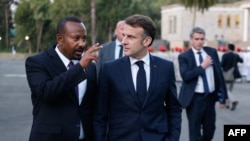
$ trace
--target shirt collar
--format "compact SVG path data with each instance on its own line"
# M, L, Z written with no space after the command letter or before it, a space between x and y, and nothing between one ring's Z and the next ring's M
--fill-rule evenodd
M67 68L70 61L69 59L62 54L58 47L58 44L55 49L55 50L59 56L59 57L62 61Z
M58 47L58 44L55 49L55 50L59 56L59 57L62 61L66 67L67 68L69 63L71 62L69 61L71 61L75 64L76 64L80 61L79 60L70 60L66 57L62 54Z
M115 42L117 47L120 47L118 46L122 45L122 43L116 39Z
M202 48L199 50L198 50L193 47L192 48L192 52L193 50L194 54L197 54L199 52L204 53L205 52L203 48Z
M145 56L141 59L139 59L145 62L144 63L149 66L150 62L150 58L149 60L150 57L148 52L146 55L147 56ZM135 64L138 60L139 62L139 60L131 57L130 58L129 56L131 65Z

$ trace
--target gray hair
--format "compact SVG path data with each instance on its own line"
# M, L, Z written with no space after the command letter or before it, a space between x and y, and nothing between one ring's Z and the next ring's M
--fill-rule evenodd
M199 27L194 27L190 33L190 35L191 39L194 33L204 34L205 35L206 34L204 30L205 29L203 29Z

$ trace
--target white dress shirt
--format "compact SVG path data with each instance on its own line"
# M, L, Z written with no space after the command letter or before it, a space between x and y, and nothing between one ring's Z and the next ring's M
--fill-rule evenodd
M84 80L78 84L78 101L79 105L80 105L85 94L87 86L87 79ZM57 53L67 69L69 69L68 65L70 62L71 61L67 58L59 51L58 47L58 45L55 49ZM83 139L84 137L84 135L82 123L80 120L80 132L79 139ZM71 60L74 64L74 65L80 62L78 61L80 60Z
M213 66L211 65L205 69L205 71L208 83L209 89L210 94L212 92L215 90L214 75ZM197 86L196 84L195 92L200 93L204 93L204 88L203 81L201 76L199 76L198 79ZM195 59L197 66L200 66L199 55L197 52L199 51L197 50L192 47L193 52L195 57ZM203 49L200 50L203 60L209 55L203 50Z
M119 58L119 55L121 47L122 46L119 46L123 44L116 39L115 44L116 45L115 48L115 59Z
M147 53L147 54L144 58L140 59L144 62L144 67L146 75L147 86L147 90L149 88L150 76L150 64L149 53ZM133 81L135 90L136 90L136 82L137 74L139 69L138 65L135 64L135 63L140 60L138 60L134 58L130 57L131 69Z

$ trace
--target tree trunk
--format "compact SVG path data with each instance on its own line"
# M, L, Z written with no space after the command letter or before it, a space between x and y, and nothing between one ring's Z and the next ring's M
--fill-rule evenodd
M193 16L192 27L193 29L196 25L196 16L197 10L197 6L194 6L193 9Z
M95 30L96 20L96 16L95 12L96 8L96 1L95 0L91 0L91 44L93 44L97 41L95 41L96 35Z
M44 22L39 20L36 20L36 27L38 35L37 34L36 48L36 53L38 53L40 49L42 36L43 32L43 28Z
M27 40L28 48L28 54L31 55L32 53L32 46L30 40Z
M5 16L5 42L6 46L4 47L9 48L10 46L10 42L9 38L10 40L9 35L9 18L8 20L9 16L9 7L8 3L6 4L4 4L4 10L5 14L4 12Z

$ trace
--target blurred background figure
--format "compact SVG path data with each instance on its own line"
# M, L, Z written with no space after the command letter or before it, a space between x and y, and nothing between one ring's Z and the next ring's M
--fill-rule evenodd
M245 76L245 80L248 82L250 82L250 46L246 48L246 51L243 57L244 62L243 63L243 69Z
M226 80L227 87L228 93L228 98L226 102L226 108L231 108L232 111L235 110L235 109L238 104L238 102L232 94L233 87L236 79L241 78L241 75L239 71L238 64L239 63L243 63L243 59L237 54L234 52L235 48L235 45L233 44L228 44L228 48L226 53L222 55L221 65L224 72L226 72L233 68L232 77L234 79L230 80Z
M104 44L102 45L103 47L99 52L97 64L97 74L99 75L101 68L101 67L104 62L111 61L118 58L123 56L123 47L121 42L123 37L122 34L122 32L124 25L125 22L122 20L118 22L117 21L116 27L114 31L115 35L115 40Z
M15 46L12 46L12 54L13 60L15 58L16 54L16 50Z
M216 50L212 47L204 46L205 42L205 36L206 34L203 28L198 27L194 27L190 33L190 41L191 49L181 53L178 57L179 66L179 70L183 81L182 82L179 95L179 100L183 108L185 108L188 121L189 135L189 141L211 141L214 135L216 127L216 114L215 105L218 100L220 103L220 108L224 108L225 100L227 96L227 92L224 80L223 79L222 72L218 55Z

